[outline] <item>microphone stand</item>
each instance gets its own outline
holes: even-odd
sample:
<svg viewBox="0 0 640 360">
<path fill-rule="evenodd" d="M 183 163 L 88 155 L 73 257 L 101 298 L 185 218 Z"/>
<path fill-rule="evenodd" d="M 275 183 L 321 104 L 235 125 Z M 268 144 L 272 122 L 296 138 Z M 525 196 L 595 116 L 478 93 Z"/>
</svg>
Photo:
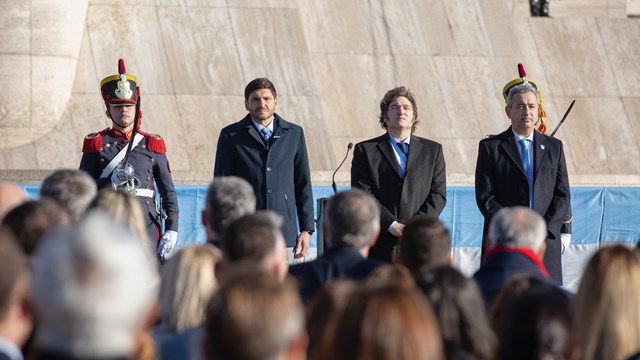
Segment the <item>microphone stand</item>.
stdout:
<svg viewBox="0 0 640 360">
<path fill-rule="evenodd" d="M 332 176 L 332 187 L 334 195 L 337 194 L 337 188 L 335 180 L 335 176 L 338 171 L 342 165 L 343 165 L 347 158 L 350 151 L 353 147 L 353 143 L 350 142 L 348 145 L 347 151 L 343 160 L 342 161 L 333 173 Z"/>
</svg>

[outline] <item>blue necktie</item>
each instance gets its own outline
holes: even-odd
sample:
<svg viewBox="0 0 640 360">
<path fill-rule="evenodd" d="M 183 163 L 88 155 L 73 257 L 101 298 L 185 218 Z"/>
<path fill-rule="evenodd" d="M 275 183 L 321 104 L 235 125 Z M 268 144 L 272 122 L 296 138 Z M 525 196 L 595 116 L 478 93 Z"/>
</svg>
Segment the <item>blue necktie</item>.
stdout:
<svg viewBox="0 0 640 360">
<path fill-rule="evenodd" d="M 272 132 L 269 128 L 265 127 L 260 130 L 262 137 L 266 143 L 267 142 L 270 140 L 272 133 Z"/>
<path fill-rule="evenodd" d="M 530 140 L 526 139 L 522 139 L 518 141 L 520 146 L 520 150 L 524 169 L 527 177 L 529 188 L 529 203 L 531 209 L 533 206 L 533 169 L 531 165 L 530 158 Z"/>
<path fill-rule="evenodd" d="M 407 157 L 409 149 L 409 144 L 405 143 L 401 143 L 399 142 L 398 144 L 401 150 Z"/>
<path fill-rule="evenodd" d="M 398 163 L 401 177 L 404 178 L 405 176 L 407 162 L 408 156 L 407 156 L 409 144 L 404 143 L 400 142 L 396 142 L 397 147 L 396 145 L 397 150 L 396 151 L 399 157 L 398 159 L 399 161 Z"/>
</svg>

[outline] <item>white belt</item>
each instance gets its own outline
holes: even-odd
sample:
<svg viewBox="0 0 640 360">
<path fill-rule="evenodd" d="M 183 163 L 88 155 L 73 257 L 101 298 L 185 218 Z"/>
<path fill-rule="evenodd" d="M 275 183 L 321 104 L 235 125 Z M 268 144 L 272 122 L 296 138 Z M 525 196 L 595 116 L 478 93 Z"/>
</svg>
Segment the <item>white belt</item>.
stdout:
<svg viewBox="0 0 640 360">
<path fill-rule="evenodd" d="M 154 197 L 154 190 L 150 189 L 137 188 L 135 194 L 136 196 L 152 198 Z"/>
</svg>

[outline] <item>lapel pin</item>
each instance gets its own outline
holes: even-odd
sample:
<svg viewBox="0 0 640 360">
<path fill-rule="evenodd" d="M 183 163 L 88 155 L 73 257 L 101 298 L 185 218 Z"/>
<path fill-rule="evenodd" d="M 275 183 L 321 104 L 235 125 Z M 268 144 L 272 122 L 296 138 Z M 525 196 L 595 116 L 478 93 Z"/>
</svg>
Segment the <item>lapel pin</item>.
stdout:
<svg viewBox="0 0 640 360">
<path fill-rule="evenodd" d="M 542 144 L 541 143 L 540 147 L 543 151 L 545 148 L 546 147 Z"/>
</svg>

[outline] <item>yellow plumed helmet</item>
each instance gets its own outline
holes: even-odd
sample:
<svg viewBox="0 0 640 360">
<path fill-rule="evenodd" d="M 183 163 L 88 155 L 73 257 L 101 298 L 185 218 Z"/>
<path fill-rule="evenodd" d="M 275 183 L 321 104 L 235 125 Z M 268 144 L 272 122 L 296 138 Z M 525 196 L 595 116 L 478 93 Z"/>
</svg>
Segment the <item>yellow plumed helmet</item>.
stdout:
<svg viewBox="0 0 640 360">
<path fill-rule="evenodd" d="M 119 59 L 118 66 L 118 74 L 107 77 L 102 80 L 100 84 L 102 97 L 106 104 L 136 105 L 139 95 L 139 88 L 137 84 L 137 80 L 135 76 L 126 73 L 125 63 L 123 59 Z"/>
<path fill-rule="evenodd" d="M 524 83 L 530 83 L 537 92 L 540 111 L 540 123 L 537 129 L 540 133 L 546 133 L 547 129 L 546 124 L 546 112 L 542 105 L 542 95 L 538 88 L 535 80 L 526 76 L 526 72 L 523 65 L 519 62 L 518 67 L 519 78 L 513 80 L 507 83 L 503 88 L 502 93 L 506 104 L 508 98 L 509 92 L 514 86 Z"/>
</svg>

